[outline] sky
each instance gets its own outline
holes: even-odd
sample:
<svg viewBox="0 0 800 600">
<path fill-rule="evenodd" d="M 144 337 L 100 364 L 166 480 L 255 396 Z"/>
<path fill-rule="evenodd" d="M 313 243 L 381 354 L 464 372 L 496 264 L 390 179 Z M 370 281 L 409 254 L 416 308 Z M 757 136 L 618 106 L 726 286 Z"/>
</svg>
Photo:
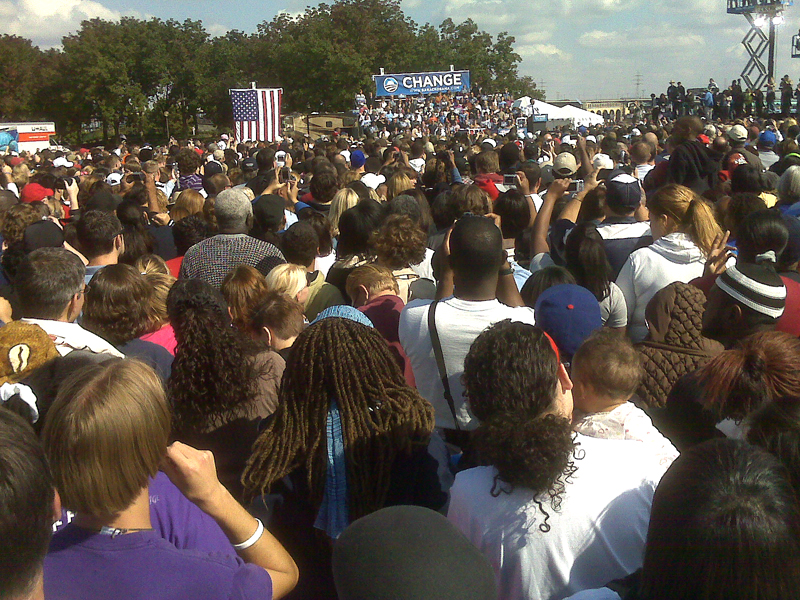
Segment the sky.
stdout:
<svg viewBox="0 0 800 600">
<path fill-rule="evenodd" d="M 550 100 L 565 99 L 593 100 L 633 97 L 638 90 L 644 95 L 663 92 L 672 78 L 688 87 L 702 87 L 713 76 L 720 87 L 739 77 L 747 58 L 741 41 L 749 28 L 743 15 L 727 15 L 724 0 L 498 0 L 402 0 L 403 12 L 416 22 L 437 25 L 450 16 L 457 23 L 471 17 L 481 29 L 496 35 L 503 30 L 516 37 L 516 50 L 522 58 L 520 74 L 532 76 Z M 239 0 L 235 3 L 214 0 L 0 0 L 0 32 L 27 37 L 42 48 L 58 47 L 63 36 L 78 30 L 81 20 L 93 18 L 114 19 L 125 16 L 202 20 L 210 35 L 220 35 L 231 29 L 252 33 L 259 22 L 271 20 L 277 13 L 299 14 L 308 6 L 307 0 Z M 779 28 L 776 52 L 776 77 L 788 73 L 794 81 L 800 80 L 800 59 L 791 59 L 791 39 L 800 25 L 800 6 L 789 7 L 785 10 L 786 23 Z M 450 65 L 430 65 L 431 70 L 447 69 Z M 258 82 L 267 87 L 271 82 Z"/>
</svg>

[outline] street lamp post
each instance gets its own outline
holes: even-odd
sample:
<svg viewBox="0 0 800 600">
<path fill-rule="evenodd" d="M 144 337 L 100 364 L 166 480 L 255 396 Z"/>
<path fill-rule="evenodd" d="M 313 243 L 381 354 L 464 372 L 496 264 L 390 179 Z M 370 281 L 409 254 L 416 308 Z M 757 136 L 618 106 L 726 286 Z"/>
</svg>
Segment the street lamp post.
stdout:
<svg viewBox="0 0 800 600">
<path fill-rule="evenodd" d="M 169 142 L 170 137 L 169 126 L 169 111 L 164 111 L 165 122 L 166 126 L 166 131 L 167 141 Z"/>
</svg>

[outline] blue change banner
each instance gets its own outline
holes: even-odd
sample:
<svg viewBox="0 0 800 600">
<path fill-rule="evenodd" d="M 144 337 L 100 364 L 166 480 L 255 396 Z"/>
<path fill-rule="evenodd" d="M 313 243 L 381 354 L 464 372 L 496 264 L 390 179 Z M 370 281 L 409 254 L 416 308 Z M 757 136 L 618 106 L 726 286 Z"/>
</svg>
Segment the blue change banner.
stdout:
<svg viewBox="0 0 800 600">
<path fill-rule="evenodd" d="M 470 91 L 470 71 L 446 71 L 444 72 L 435 72 L 379 75 L 373 76 L 376 84 L 376 97 L 406 95 L 434 94 L 441 92 L 451 92 Z"/>
</svg>

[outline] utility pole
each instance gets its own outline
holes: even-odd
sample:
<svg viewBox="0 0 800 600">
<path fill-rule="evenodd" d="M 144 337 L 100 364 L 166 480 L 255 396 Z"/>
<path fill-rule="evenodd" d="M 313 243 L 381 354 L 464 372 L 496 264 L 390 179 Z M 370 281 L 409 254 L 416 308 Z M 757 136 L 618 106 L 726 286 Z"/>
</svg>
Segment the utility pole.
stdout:
<svg viewBox="0 0 800 600">
<path fill-rule="evenodd" d="M 641 73 L 637 71 L 635 77 L 636 93 L 635 97 L 636 99 L 640 99 L 641 95 L 641 83 L 642 77 Z"/>
</svg>

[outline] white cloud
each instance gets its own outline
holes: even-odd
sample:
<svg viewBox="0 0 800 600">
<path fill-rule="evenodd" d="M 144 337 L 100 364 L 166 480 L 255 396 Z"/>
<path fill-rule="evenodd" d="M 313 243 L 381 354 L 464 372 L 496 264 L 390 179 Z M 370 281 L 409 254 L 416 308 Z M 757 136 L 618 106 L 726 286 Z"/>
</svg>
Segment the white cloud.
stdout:
<svg viewBox="0 0 800 600">
<path fill-rule="evenodd" d="M 517 45 L 515 49 L 523 59 L 558 59 L 564 61 L 568 61 L 572 59 L 571 55 L 553 44 L 543 44 L 535 44 Z"/>
<path fill-rule="evenodd" d="M 665 25 L 655 31 L 639 28 L 614 31 L 592 30 L 581 35 L 578 39 L 578 44 L 586 48 L 599 49 L 611 52 L 623 51 L 628 52 L 632 50 L 641 51 L 643 55 L 656 51 L 659 55 L 670 54 L 696 54 L 702 51 L 702 47 L 706 45 L 706 38 L 701 34 L 690 30 L 684 31 Z"/>
<path fill-rule="evenodd" d="M 204 24 L 206 30 L 211 37 L 217 37 L 224 36 L 229 30 L 229 28 L 223 25 L 216 23 L 210 24 Z"/>
<path fill-rule="evenodd" d="M 60 45 L 62 37 L 79 29 L 81 21 L 96 18 L 111 20 L 119 19 L 122 13 L 111 9 L 94 0 L 7 0 L 0 3 L 0 33 L 18 35 L 30 39 L 36 44 L 44 48 L 54 47 Z"/>
<path fill-rule="evenodd" d="M 552 30 L 546 29 L 541 29 L 539 30 L 533 31 L 520 35 L 516 37 L 517 43 L 522 45 L 539 43 L 547 41 L 552 38 Z"/>
<path fill-rule="evenodd" d="M 449 17 L 457 24 L 471 17 L 480 29 L 495 35 L 504 30 L 516 38 L 515 50 L 521 55 L 520 73 L 533 76 L 537 82 L 544 80 L 549 97 L 598 98 L 631 94 L 635 88 L 635 73 L 642 72 L 642 91 L 660 93 L 670 79 L 680 79 L 689 86 L 703 85 L 712 75 L 721 86 L 738 76 L 746 61 L 741 41 L 748 29 L 744 17 L 727 14 L 721 0 L 673 0 L 657 2 L 642 0 L 445 0 L 430 3 L 422 0 L 402 0 L 402 7 L 408 17 L 420 24 L 428 22 L 436 26 Z M 231 28 L 253 33 L 258 22 L 271 20 L 279 10 L 293 17 L 301 15 L 307 5 L 316 5 L 320 0 L 282 0 L 268 3 L 261 0 L 240 0 L 235 11 L 227 3 L 209 0 L 0 0 L 0 33 L 23 35 L 43 47 L 59 46 L 62 36 L 78 31 L 81 20 L 95 18 L 116 19 L 123 15 L 153 15 L 161 19 L 201 19 L 211 35 L 220 35 Z M 787 23 L 780 28 L 776 56 L 779 74 L 796 70 L 799 62 L 789 57 L 789 38 L 800 27 L 800 10 L 786 10 Z"/>
</svg>

